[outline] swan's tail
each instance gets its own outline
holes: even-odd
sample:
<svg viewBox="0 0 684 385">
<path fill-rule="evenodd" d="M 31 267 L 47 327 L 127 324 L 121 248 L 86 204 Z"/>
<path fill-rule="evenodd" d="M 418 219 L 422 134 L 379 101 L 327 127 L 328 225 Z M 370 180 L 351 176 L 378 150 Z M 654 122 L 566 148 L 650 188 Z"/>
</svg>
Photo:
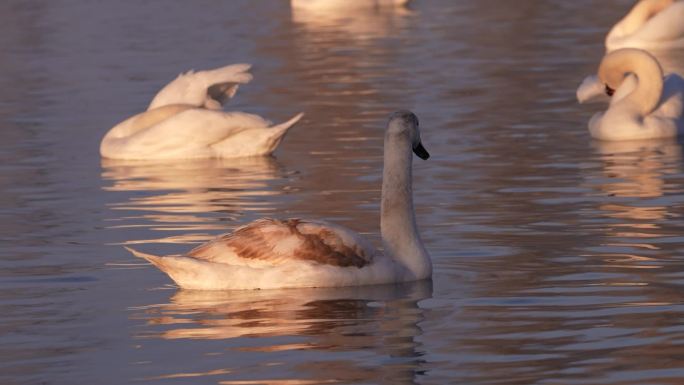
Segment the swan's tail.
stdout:
<svg viewBox="0 0 684 385">
<path fill-rule="evenodd" d="M 256 126 L 252 128 L 247 128 L 235 134 L 231 134 L 223 140 L 211 146 L 219 157 L 263 156 L 271 154 L 281 142 L 288 130 L 302 118 L 303 113 L 298 114 L 289 120 L 277 125 L 270 126 L 271 122 L 263 119 L 255 115 L 240 113 L 236 113 L 232 115 L 235 119 L 242 118 L 245 122 L 245 126 L 249 127 L 250 122 Z"/>
<path fill-rule="evenodd" d="M 165 268 L 167 268 L 163 262 L 163 257 L 145 253 L 135 250 L 129 247 L 124 246 L 124 248 L 130 252 L 135 256 L 146 260 L 151 263 L 162 271 L 166 272 Z"/>
<path fill-rule="evenodd" d="M 287 121 L 269 128 L 269 132 L 270 136 L 269 141 L 269 153 L 274 151 L 278 146 L 285 136 L 289 129 L 297 123 L 304 115 L 304 113 L 299 113 Z"/>
<path fill-rule="evenodd" d="M 148 261 L 170 277 L 178 286 L 185 289 L 206 290 L 228 289 L 231 288 L 232 282 L 231 277 L 233 276 L 230 266 L 195 259 L 190 257 L 177 255 L 162 256 L 158 256 L 141 252 L 128 247 L 124 247 L 136 257 L 144 259 Z"/>
</svg>

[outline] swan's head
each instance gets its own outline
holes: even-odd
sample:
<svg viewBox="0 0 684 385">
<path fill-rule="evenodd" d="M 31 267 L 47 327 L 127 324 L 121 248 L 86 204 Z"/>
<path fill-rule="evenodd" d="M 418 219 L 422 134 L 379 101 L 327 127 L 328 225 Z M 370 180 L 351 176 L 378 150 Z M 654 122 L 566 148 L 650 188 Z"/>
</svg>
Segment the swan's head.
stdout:
<svg viewBox="0 0 684 385">
<path fill-rule="evenodd" d="M 407 140 L 411 143 L 413 152 L 419 157 L 424 160 L 427 160 L 430 156 L 426 149 L 423 147 L 420 136 L 418 117 L 410 111 L 406 110 L 401 110 L 394 113 L 390 116 L 386 133 L 388 138 L 400 138 L 404 140 Z"/>
<path fill-rule="evenodd" d="M 661 97 L 663 85 L 663 71 L 657 59 L 651 54 L 645 50 L 632 48 L 623 48 L 611 52 L 604 56 L 599 66 L 598 75 L 599 80 L 604 84 L 606 93 L 613 98 L 613 103 L 627 96 L 639 87 L 641 91 L 637 99 L 643 114 L 647 114 L 654 110 Z"/>
<path fill-rule="evenodd" d="M 635 71 L 632 61 L 634 57 L 638 57 L 641 55 L 638 49 L 619 49 L 606 54 L 602 59 L 598 71 L 598 78 L 601 83 L 605 85 L 606 92 L 612 96 L 613 91 L 618 89 L 627 74 Z"/>
<path fill-rule="evenodd" d="M 611 86 L 602 82 L 597 75 L 593 75 L 586 77 L 577 90 L 577 98 L 580 104 L 596 102 L 607 102 L 614 103 L 620 100 L 634 91 L 638 85 L 638 81 L 636 76 L 632 74 L 628 74 L 617 89 L 612 88 Z"/>
<path fill-rule="evenodd" d="M 602 82 L 600 80 L 597 75 L 590 75 L 584 79 L 578 88 L 576 94 L 577 99 L 581 104 L 593 102 L 609 102 L 614 90 L 610 88 Z"/>
</svg>

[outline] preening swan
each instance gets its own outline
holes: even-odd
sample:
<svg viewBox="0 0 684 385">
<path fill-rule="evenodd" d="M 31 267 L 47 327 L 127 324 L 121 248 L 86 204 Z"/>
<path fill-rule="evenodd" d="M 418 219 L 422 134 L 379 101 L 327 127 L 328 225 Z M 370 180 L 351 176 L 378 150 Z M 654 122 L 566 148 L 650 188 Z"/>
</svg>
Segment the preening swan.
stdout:
<svg viewBox="0 0 684 385">
<path fill-rule="evenodd" d="M 611 29 L 606 38 L 606 43 L 607 52 L 622 48 L 666 49 L 680 47 L 684 47 L 684 1 L 666 0 L 641 0 L 634 6 L 630 12 Z"/>
<path fill-rule="evenodd" d="M 251 65 L 237 64 L 212 70 L 195 72 L 190 71 L 180 75 L 160 91 L 153 99 L 146 111 L 129 118 L 113 127 L 104 137 L 100 146 L 101 157 L 130 160 L 141 159 L 218 158 L 266 155 L 272 153 L 281 141 L 288 130 L 302 117 L 301 113 L 284 123 L 276 125 L 256 115 L 240 112 L 225 112 L 221 110 L 223 104 L 233 97 L 239 85 L 249 82 L 253 77 L 247 72 Z"/>
<path fill-rule="evenodd" d="M 156 256 L 128 249 L 136 256 L 147 260 L 169 275 L 180 287 L 188 289 L 211 290 L 287 288 L 296 287 L 340 287 L 415 281 L 431 277 L 432 269 L 431 260 L 419 236 L 414 214 L 412 194 L 412 152 L 424 160 L 430 156 L 421 143 L 417 117 L 409 111 L 400 111 L 391 115 L 385 135 L 383 179 L 381 205 L 381 233 L 385 252 L 379 252 L 352 230 L 323 221 L 292 219 L 284 220 L 260 219 L 202 245 L 184 255 L 172 256 Z"/>
<path fill-rule="evenodd" d="M 578 100 L 582 103 L 589 101 L 604 92 L 610 96 L 610 105 L 606 111 L 595 114 L 589 122 L 589 131 L 594 138 L 604 140 L 636 140 L 674 137 L 684 130 L 684 80 L 676 74 L 664 75 L 659 63 L 652 55 L 644 50 L 628 48 L 609 52 L 603 59 L 599 67 L 598 76 L 587 77 L 577 91 Z"/>
</svg>

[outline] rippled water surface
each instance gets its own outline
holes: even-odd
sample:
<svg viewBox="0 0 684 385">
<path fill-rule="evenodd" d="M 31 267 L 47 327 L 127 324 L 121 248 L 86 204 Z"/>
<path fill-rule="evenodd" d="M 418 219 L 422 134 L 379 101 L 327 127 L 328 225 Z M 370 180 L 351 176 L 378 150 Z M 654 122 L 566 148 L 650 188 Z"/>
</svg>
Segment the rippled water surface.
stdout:
<svg viewBox="0 0 684 385">
<path fill-rule="evenodd" d="M 0 378 L 2 384 L 525 384 L 681 384 L 684 380 L 684 259 L 682 146 L 676 142 L 598 143 L 590 139 L 585 124 L 600 105 L 577 106 L 574 93 L 582 78 L 596 70 L 606 29 L 631 6 L 632 1 L 492 0 L 464 1 L 415 0 L 409 8 L 341 9 L 291 8 L 287 1 L 90 1 L 6 0 L 0 3 Z M 178 253 L 261 216 L 323 218 L 357 229 L 377 243 L 383 129 L 387 115 L 398 108 L 412 108 L 420 117 L 424 144 L 434 157 L 414 164 L 417 215 L 423 238 L 435 262 L 434 281 L 386 287 L 211 293 L 176 290 L 164 274 L 132 257 L 122 246 L 131 245 L 151 253 Z M 121 162 L 100 160 L 98 146 L 103 133 L 120 120 L 143 109 L 157 90 L 181 71 L 216 67 L 235 62 L 253 62 L 255 79 L 241 89 L 228 108 L 256 113 L 278 122 L 304 110 L 306 119 L 292 130 L 273 158 L 168 162 Z M 684 53 L 675 51 L 661 58 L 669 70 L 679 70 Z"/>
</svg>

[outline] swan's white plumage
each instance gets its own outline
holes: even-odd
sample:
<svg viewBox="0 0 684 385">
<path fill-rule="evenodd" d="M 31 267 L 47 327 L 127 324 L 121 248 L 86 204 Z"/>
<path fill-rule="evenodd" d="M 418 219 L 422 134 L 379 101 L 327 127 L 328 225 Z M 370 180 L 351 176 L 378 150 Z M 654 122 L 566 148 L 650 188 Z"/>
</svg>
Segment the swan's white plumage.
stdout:
<svg viewBox="0 0 684 385">
<path fill-rule="evenodd" d="M 605 102 L 609 103 L 611 99 L 606 93 L 605 86 L 600 80 L 597 75 L 590 75 L 585 78 L 576 91 L 577 100 L 581 103 L 598 102 Z"/>
<path fill-rule="evenodd" d="M 665 49 L 684 47 L 684 1 L 662 0 L 641 0 L 632 8 L 630 12 L 611 29 L 606 38 L 606 46 L 608 52 L 622 48 Z"/>
<path fill-rule="evenodd" d="M 604 57 L 599 68 L 599 76 L 588 76 L 577 91 L 578 101 L 583 102 L 595 99 L 595 95 L 608 87 L 614 90 L 608 109 L 593 116 L 589 123 L 589 131 L 594 138 L 604 140 L 638 140 L 674 137 L 684 132 L 684 80 L 676 74 L 664 76 L 656 58 L 645 51 L 637 49 L 622 49 L 611 52 Z"/>
<path fill-rule="evenodd" d="M 372 262 L 375 251 L 366 241 L 349 229 L 328 222 L 294 219 L 284 221 L 264 218 L 237 229 L 232 233 L 221 236 L 190 251 L 187 255 L 197 259 L 236 266 L 245 266 L 262 268 L 281 265 L 293 259 L 304 261 L 315 261 L 319 263 L 345 267 L 350 266 L 362 267 Z"/>
<path fill-rule="evenodd" d="M 286 220 L 264 219 L 258 220 L 204 244 L 183 255 L 171 256 L 156 256 L 129 249 L 135 256 L 146 259 L 168 275 L 182 288 L 203 290 L 264 289 L 296 287 L 333 287 L 367 285 L 420 280 L 431 277 L 431 259 L 422 244 L 416 227 L 411 194 L 411 167 L 412 151 L 426 160 L 429 156 L 420 143 L 417 118 L 411 112 L 401 111 L 392 116 L 385 138 L 385 165 L 383 175 L 383 185 L 381 223 L 384 252 L 380 252 L 355 232 L 344 227 L 326 222 L 295 219 Z"/>
<path fill-rule="evenodd" d="M 189 72 L 182 74 L 157 93 L 147 111 L 133 116 L 114 126 L 103 138 L 100 148 L 101 155 L 106 158 L 131 160 L 140 159 L 155 159 L 233 157 L 267 155 L 274 151 L 290 127 L 294 125 L 303 115 L 299 114 L 286 122 L 275 126 L 269 121 L 255 115 L 241 112 L 227 112 L 221 111 L 222 104 L 232 97 L 237 89 L 237 84 L 249 82 L 253 77 L 247 72 L 251 66 L 245 64 L 238 64 L 207 71 Z"/>
<path fill-rule="evenodd" d="M 245 84 L 251 81 L 253 76 L 248 72 L 252 65 L 246 64 L 235 64 L 215 69 L 203 71 L 189 71 L 180 75 L 157 93 L 150 104 L 148 110 L 154 109 L 163 106 L 175 104 L 182 104 L 215 109 L 220 108 L 225 101 L 234 95 L 238 84 Z"/>
<path fill-rule="evenodd" d="M 313 38 L 315 39 L 322 34 L 334 34 L 343 40 L 362 40 L 378 38 L 389 35 L 400 29 L 411 12 L 406 6 L 409 2 L 408 0 L 291 0 L 291 14 L 292 22 L 303 29 L 303 39 Z"/>
<path fill-rule="evenodd" d="M 406 5 L 412 0 L 334 0 L 291 0 L 291 6 L 294 8 L 314 8 L 331 10 L 342 9 L 357 8 L 364 9 L 381 7 L 402 6 Z"/>
<path fill-rule="evenodd" d="M 147 260 L 167 274 L 182 288 L 201 290 L 264 289 L 294 287 L 320 287 L 365 285 L 393 282 L 387 278 L 397 276 L 396 267 L 388 258 L 378 254 L 369 243 L 349 229 L 323 221 L 307 221 L 296 219 L 282 221 L 271 219 L 260 219 L 231 233 L 223 235 L 194 249 L 182 256 L 166 256 L 162 257 L 141 253 L 127 247 L 134 255 Z"/>
</svg>

